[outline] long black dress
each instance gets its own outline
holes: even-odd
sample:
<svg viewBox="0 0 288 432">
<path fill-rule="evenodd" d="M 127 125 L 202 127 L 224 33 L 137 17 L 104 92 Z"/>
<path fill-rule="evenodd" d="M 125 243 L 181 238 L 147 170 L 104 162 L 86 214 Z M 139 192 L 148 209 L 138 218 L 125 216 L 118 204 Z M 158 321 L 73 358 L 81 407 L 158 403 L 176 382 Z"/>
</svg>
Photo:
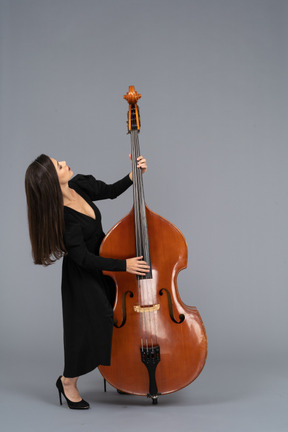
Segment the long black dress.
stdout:
<svg viewBox="0 0 288 432">
<path fill-rule="evenodd" d="M 101 270 L 126 271 L 126 260 L 104 258 L 99 256 L 99 248 L 104 236 L 101 221 L 101 215 L 99 210 L 92 201 L 110 198 L 115 198 L 125 191 L 132 183 L 128 175 L 114 184 L 108 185 L 90 175 L 78 175 L 69 181 L 69 185 L 88 202 L 95 212 L 95 220 L 92 218 L 69 207 L 64 206 L 64 217 L 65 221 L 64 242 L 68 253 L 63 257 L 62 276 L 62 295 L 64 342 L 64 358 L 65 362 L 63 376 L 68 377 L 76 377 L 89 372 L 99 365 L 109 365 L 110 361 L 113 323 L 113 310 L 106 293 L 107 285 L 106 279 Z"/>
</svg>

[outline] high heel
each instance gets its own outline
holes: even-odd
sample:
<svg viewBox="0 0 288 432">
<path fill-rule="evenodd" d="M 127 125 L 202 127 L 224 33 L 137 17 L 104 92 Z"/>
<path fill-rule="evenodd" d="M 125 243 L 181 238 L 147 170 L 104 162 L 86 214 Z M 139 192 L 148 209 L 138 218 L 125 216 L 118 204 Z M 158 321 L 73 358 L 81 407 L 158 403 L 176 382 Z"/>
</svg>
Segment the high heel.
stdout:
<svg viewBox="0 0 288 432">
<path fill-rule="evenodd" d="M 65 395 L 63 385 L 61 380 L 61 376 L 60 375 L 56 382 L 56 386 L 58 390 L 59 394 L 59 401 L 61 406 L 62 404 L 62 393 L 65 398 L 70 409 L 88 409 L 90 406 L 88 402 L 86 402 L 83 398 L 81 401 L 77 402 L 70 401 Z"/>
</svg>

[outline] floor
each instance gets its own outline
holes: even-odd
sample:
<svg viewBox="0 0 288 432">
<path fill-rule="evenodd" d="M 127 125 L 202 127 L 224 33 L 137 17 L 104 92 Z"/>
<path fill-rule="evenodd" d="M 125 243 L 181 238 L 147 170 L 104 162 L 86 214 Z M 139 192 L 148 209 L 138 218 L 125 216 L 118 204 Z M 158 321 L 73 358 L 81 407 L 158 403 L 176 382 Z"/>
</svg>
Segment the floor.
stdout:
<svg viewBox="0 0 288 432">
<path fill-rule="evenodd" d="M 143 397 L 118 394 L 111 386 L 107 385 L 107 392 L 103 393 L 103 380 L 98 370 L 84 376 L 79 381 L 79 389 L 84 399 L 90 402 L 90 410 L 81 412 L 68 409 L 65 401 L 60 407 L 55 384 L 57 376 L 54 364 L 34 361 L 34 364 L 23 361 L 22 367 L 17 360 L 6 365 L 6 375 L 1 379 L 0 406 L 1 431 L 39 432 L 60 431 L 64 432 L 83 431 L 109 431 L 122 430 L 126 432 L 154 430 L 177 431 L 218 432 L 257 432 L 288 432 L 288 378 L 285 365 L 281 367 L 270 364 L 262 365 L 244 362 L 213 361 L 208 359 L 203 371 L 196 381 L 184 389 L 172 394 L 159 397 L 158 405 L 152 405 L 151 400 Z"/>
</svg>

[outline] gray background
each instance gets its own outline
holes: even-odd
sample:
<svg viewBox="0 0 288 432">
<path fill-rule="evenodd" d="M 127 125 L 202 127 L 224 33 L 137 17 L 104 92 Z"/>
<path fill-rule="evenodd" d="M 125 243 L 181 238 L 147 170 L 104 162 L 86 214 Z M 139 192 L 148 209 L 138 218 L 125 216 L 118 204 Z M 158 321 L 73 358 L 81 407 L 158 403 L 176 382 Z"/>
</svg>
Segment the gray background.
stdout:
<svg viewBox="0 0 288 432">
<path fill-rule="evenodd" d="M 288 2 L 283 0 L 117 0 L 1 0 L 0 68 L 1 198 L 1 387 L 0 420 L 4 430 L 39 431 L 114 430 L 180 429 L 184 431 L 283 431 L 288 429 L 287 410 L 287 258 L 288 254 L 287 217 L 287 75 Z M 185 303 L 198 307 L 207 330 L 209 350 L 206 366 L 197 380 L 184 390 L 161 398 L 156 408 L 145 398 L 119 396 L 112 388 L 104 395 L 100 374 L 96 371 L 81 378 L 79 385 L 81 394 L 92 403 L 90 412 L 78 413 L 59 406 L 55 382 L 63 367 L 62 326 L 60 287 L 61 262 L 45 269 L 32 264 L 27 226 L 23 176 L 28 164 L 42 152 L 67 162 L 76 173 L 91 173 L 109 183 L 130 171 L 130 141 L 125 129 L 127 104 L 121 97 L 132 83 L 143 96 L 140 102 L 142 125 L 139 145 L 150 163 L 145 179 L 146 200 L 149 207 L 175 224 L 185 235 L 189 250 L 188 268 L 179 274 L 178 281 L 180 294 Z M 99 203 L 106 231 L 131 209 L 132 195 L 130 190 L 116 200 Z"/>
</svg>

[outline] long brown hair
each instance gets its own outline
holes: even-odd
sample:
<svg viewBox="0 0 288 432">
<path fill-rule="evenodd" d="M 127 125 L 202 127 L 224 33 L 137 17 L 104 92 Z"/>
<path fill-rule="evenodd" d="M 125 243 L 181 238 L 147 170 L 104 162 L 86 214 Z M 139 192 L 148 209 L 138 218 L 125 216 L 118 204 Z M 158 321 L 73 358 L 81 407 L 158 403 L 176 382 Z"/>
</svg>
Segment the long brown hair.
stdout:
<svg viewBox="0 0 288 432">
<path fill-rule="evenodd" d="M 56 170 L 52 161 L 47 155 L 43 154 L 38 157 L 29 166 L 26 171 L 25 180 L 25 187 L 27 202 L 27 207 L 29 231 L 32 248 L 32 255 L 35 264 L 50 265 L 65 254 L 65 248 L 63 240 L 64 222 L 64 211 L 63 198 Z"/>
</svg>

